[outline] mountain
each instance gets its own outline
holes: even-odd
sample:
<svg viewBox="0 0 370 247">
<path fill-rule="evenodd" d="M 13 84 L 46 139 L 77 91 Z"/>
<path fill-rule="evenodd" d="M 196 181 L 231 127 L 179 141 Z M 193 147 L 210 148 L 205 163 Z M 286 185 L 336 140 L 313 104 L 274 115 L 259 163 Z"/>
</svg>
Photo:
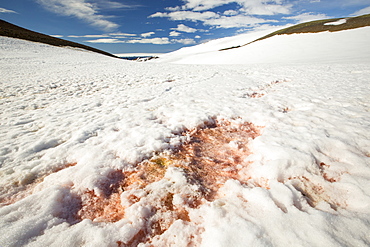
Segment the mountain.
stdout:
<svg viewBox="0 0 370 247">
<path fill-rule="evenodd" d="M 77 43 L 65 40 L 40 33 L 29 30 L 12 24 L 0 19 L 0 36 L 4 36 L 9 37 L 21 39 L 30 41 L 43 43 L 55 46 L 66 46 L 85 49 L 86 50 L 102 54 L 108 56 L 118 58 L 118 57 L 114 55 L 104 51 L 91 47 Z"/>
<path fill-rule="evenodd" d="M 212 41 L 192 47 L 183 48 L 177 51 L 162 56 L 157 62 L 186 63 L 209 64 L 227 64 L 274 63 L 321 62 L 329 62 L 342 60 L 344 55 L 348 59 L 360 61 L 366 57 L 366 53 L 370 52 L 369 44 L 370 42 L 370 14 L 356 17 L 330 19 L 308 22 L 288 27 L 278 30 L 274 29 L 244 34 Z"/>
<path fill-rule="evenodd" d="M 370 14 L 362 15 L 363 16 L 340 18 L 328 19 L 312 21 L 299 24 L 273 32 L 256 40 L 238 47 L 241 47 L 250 44 L 250 43 L 265 39 L 272 37 L 276 35 L 292 34 L 307 33 L 317 33 L 326 31 L 333 32 L 354 29 L 363 27 L 370 26 Z M 235 48 L 239 48 L 237 47 L 232 47 L 228 48 L 221 49 L 224 50 Z"/>
</svg>

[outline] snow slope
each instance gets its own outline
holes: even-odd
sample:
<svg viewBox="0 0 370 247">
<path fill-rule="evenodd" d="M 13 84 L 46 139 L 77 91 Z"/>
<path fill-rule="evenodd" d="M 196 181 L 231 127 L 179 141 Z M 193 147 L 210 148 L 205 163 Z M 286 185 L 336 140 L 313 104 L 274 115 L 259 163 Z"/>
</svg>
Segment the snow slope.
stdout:
<svg viewBox="0 0 370 247">
<path fill-rule="evenodd" d="M 222 47 L 215 46 L 216 41 L 191 47 L 161 56 L 156 62 L 167 62 L 183 64 L 245 64 L 268 63 L 334 63 L 342 62 L 346 63 L 349 61 L 355 62 L 362 61 L 370 62 L 368 54 L 370 53 L 370 27 L 364 27 L 355 29 L 333 32 L 307 33 L 302 34 L 278 35 L 262 40 L 258 41 L 242 47 L 223 51 L 218 51 L 221 49 L 239 45 L 243 45 L 263 36 L 256 37 L 254 33 L 248 35 L 254 38 L 245 43 L 241 38 L 238 45 L 236 41 L 231 45 L 226 45 Z"/>
<path fill-rule="evenodd" d="M 183 57 L 195 56 L 199 55 L 206 56 L 215 52 L 221 49 L 243 45 L 253 41 L 270 33 L 278 30 L 284 27 L 278 26 L 280 27 L 269 28 L 265 30 L 256 31 L 237 35 L 229 37 L 226 37 L 209 41 L 195 46 L 185 47 L 170 53 L 163 54 L 159 56 L 161 59 L 155 61 L 170 61 L 179 59 Z M 288 26 L 284 26 L 287 27 L 290 25 L 286 25 Z"/>
<path fill-rule="evenodd" d="M 277 64 L 185 65 L 158 63 L 135 63 L 86 52 L 0 37 L 0 246 L 274 246 L 368 246 L 370 241 L 370 118 L 369 53 L 363 52 L 363 56 L 353 59 L 345 51 L 340 62 L 320 63 Z"/>
</svg>

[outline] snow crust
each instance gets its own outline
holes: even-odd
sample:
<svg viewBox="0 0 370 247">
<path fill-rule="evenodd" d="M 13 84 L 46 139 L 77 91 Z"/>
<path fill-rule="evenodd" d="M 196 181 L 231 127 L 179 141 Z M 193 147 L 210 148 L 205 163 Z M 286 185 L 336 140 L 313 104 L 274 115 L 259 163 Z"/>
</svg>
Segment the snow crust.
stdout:
<svg viewBox="0 0 370 247">
<path fill-rule="evenodd" d="M 0 201 L 0 246 L 279 246 L 368 246 L 370 239 L 370 107 L 370 57 L 368 47 L 360 46 L 369 36 L 369 27 L 345 32 L 281 36 L 223 53 L 222 61 L 226 63 L 240 63 L 246 60 L 248 64 L 212 65 L 183 65 L 164 63 L 138 63 L 116 59 L 96 54 L 13 39 L 0 36 Z M 229 121 L 235 127 L 249 122 L 261 129 L 259 135 L 246 140 L 248 152 L 240 162 L 240 171 L 235 178 L 225 181 L 212 199 L 203 198 L 190 202 L 201 193 L 201 185 L 188 177 L 184 166 L 168 165 L 166 158 L 157 158 L 187 143 L 195 130 L 211 128 L 216 121 Z M 113 204 L 125 212 L 123 217 L 106 220 L 93 216 L 81 216 L 81 207 L 94 206 L 102 197 L 105 201 L 95 209 L 108 210 Z M 130 173 L 140 180 L 139 166 L 145 167 L 143 161 L 157 166 L 163 177 L 136 187 Z M 175 58 L 169 55 L 168 61 L 186 63 L 220 61 L 215 52 Z M 315 60 L 306 44 L 297 50 L 303 39 L 328 59 Z M 243 152 L 238 141 L 230 141 L 228 149 Z M 282 59 L 289 52 L 290 59 Z M 278 60 L 296 63 L 278 63 Z M 113 213 L 107 210 L 102 216 Z"/>
</svg>

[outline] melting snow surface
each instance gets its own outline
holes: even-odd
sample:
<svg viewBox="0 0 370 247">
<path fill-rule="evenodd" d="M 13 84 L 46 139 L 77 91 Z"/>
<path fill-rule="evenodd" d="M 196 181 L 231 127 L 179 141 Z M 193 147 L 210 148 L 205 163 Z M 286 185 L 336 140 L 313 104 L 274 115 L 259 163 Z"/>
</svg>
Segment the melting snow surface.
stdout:
<svg viewBox="0 0 370 247">
<path fill-rule="evenodd" d="M 369 51 L 356 58 L 343 51 L 343 59 L 338 62 L 302 63 L 293 64 L 273 63 L 218 65 L 182 65 L 163 63 L 137 63 L 111 58 L 96 54 L 1 37 L 0 42 L 0 246 L 311 246 L 368 246 L 370 239 L 370 131 L 370 68 Z M 310 35 L 289 36 L 294 41 Z M 273 48 L 265 47 L 266 52 L 271 53 Z M 287 39 L 286 35 L 275 39 Z"/>
</svg>

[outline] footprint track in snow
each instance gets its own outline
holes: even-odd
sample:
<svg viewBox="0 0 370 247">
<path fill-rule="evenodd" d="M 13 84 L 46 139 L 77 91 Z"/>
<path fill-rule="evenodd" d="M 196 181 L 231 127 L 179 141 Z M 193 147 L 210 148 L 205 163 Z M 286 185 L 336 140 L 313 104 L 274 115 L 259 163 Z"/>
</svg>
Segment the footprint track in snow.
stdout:
<svg viewBox="0 0 370 247">
<path fill-rule="evenodd" d="M 268 94 L 272 89 L 274 87 L 278 84 L 280 84 L 284 82 L 288 82 L 287 78 L 282 80 L 276 80 L 258 87 L 256 88 L 249 88 L 247 92 L 243 94 L 242 98 L 247 98 L 245 97 L 254 98 L 260 98 Z"/>
</svg>

